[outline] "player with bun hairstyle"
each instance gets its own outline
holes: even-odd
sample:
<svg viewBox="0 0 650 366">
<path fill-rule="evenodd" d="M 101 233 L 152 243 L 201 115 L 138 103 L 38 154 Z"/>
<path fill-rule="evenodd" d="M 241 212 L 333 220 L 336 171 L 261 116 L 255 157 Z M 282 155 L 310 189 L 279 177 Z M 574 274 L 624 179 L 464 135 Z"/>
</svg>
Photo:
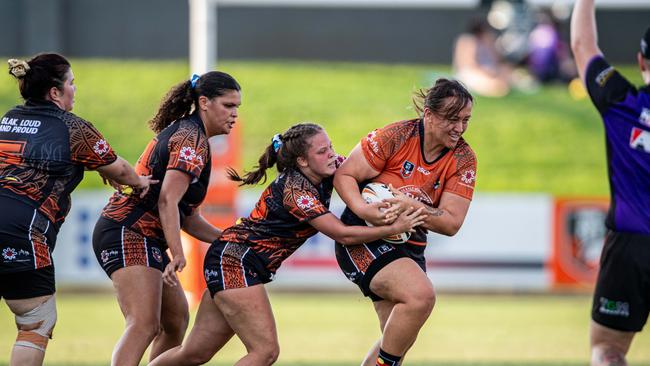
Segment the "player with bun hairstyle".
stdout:
<svg viewBox="0 0 650 366">
<path fill-rule="evenodd" d="M 438 79 L 434 86 L 416 95 L 415 108 L 422 114 L 421 118 L 393 123 L 373 131 L 363 138 L 337 172 L 334 181 L 335 188 L 347 206 L 341 218 L 347 225 L 365 225 L 365 221 L 375 225 L 381 223 L 381 213 L 374 208 L 367 206 L 359 192 L 359 186 L 369 181 L 383 183 L 390 186 L 396 198 L 386 199 L 398 213 L 410 207 L 422 209 L 429 215 L 405 244 L 395 245 L 383 240 L 356 246 L 336 245 L 337 260 L 345 275 L 359 286 L 364 295 L 371 298 L 379 320 L 382 337 L 368 354 L 362 365 L 369 366 L 389 366 L 398 365 L 409 348 L 415 341 L 419 331 L 432 311 L 435 301 L 434 289 L 426 274 L 425 252 L 427 231 L 453 236 L 462 226 L 473 195 L 476 176 L 476 155 L 462 137 L 468 126 L 474 99 L 458 81 Z"/>
<path fill-rule="evenodd" d="M 20 92 L 25 102 L 7 112 L 0 121 L 0 205 L 3 209 L 0 213 L 0 298 L 4 298 L 8 306 L 15 316 L 18 333 L 11 355 L 10 365 L 41 365 L 57 319 L 55 296 L 55 280 L 52 256 L 58 232 L 70 208 L 71 202 L 70 195 L 83 178 L 84 170 L 96 170 L 105 178 L 117 184 L 132 186 L 136 194 L 145 195 L 153 182 L 149 176 L 139 176 L 125 160 L 117 156 L 98 130 L 90 123 L 70 112 L 73 108 L 76 89 L 70 63 L 60 54 L 47 53 L 37 55 L 28 61 L 13 59 L 8 61 L 10 75 L 17 79 Z"/>
<path fill-rule="evenodd" d="M 270 282 L 283 261 L 299 248 L 308 239 L 319 231 L 343 244 L 357 244 L 373 241 L 386 236 L 411 230 L 423 222 L 422 210 L 407 209 L 397 219 L 390 208 L 377 217 L 378 221 L 392 224 L 378 227 L 350 226 L 344 224 L 328 209 L 333 188 L 333 175 L 342 159 L 335 152 L 324 128 L 312 123 L 299 123 L 282 134 L 275 135 L 258 162 L 257 168 L 241 177 L 235 170 L 229 170 L 230 178 L 244 185 L 253 185 L 266 180 L 266 170 L 276 165 L 280 174 L 263 192 L 250 216 L 224 231 L 220 238 L 212 243 L 205 258 L 204 273 L 208 288 L 202 298 L 193 329 L 183 345 L 165 353 L 153 361 L 150 365 L 196 365 L 205 363 L 236 334 L 249 352 L 234 365 L 272 365 L 279 356 L 279 346 L 273 314 L 264 284 Z M 386 203 L 376 203 L 369 206 L 377 210 Z"/>
<path fill-rule="evenodd" d="M 577 0 L 571 17 L 571 44 L 580 77 L 604 123 L 607 148 L 607 157 L 611 200 L 610 207 L 605 224 L 608 230 L 600 261 L 600 266 L 593 299 L 590 334 L 591 366 L 627 366 L 626 355 L 636 333 L 641 331 L 646 323 L 650 312 L 650 206 L 650 27 L 644 32 L 636 58 L 644 85 L 637 89 L 605 59 L 597 43 L 596 21 L 594 0 Z"/>
<path fill-rule="evenodd" d="M 136 170 L 142 174 L 151 175 L 162 182 L 143 196 L 129 195 L 118 192 L 111 197 L 96 225 L 93 236 L 93 244 L 97 260 L 112 281 L 116 291 L 117 299 L 126 321 L 126 329 L 114 349 L 112 365 L 137 365 L 151 342 L 150 359 L 182 342 L 189 320 L 188 306 L 183 290 L 177 283 L 176 271 L 181 272 L 186 264 L 181 242 L 180 229 L 203 242 L 212 242 L 221 234 L 220 230 L 207 222 L 201 214 L 199 207 L 206 195 L 210 179 L 211 157 L 208 138 L 229 133 L 234 126 L 241 100 L 240 87 L 234 77 L 222 72 L 212 71 L 200 76 L 196 75 L 174 86 L 163 100 L 156 115 L 149 123 L 156 136 L 147 146 L 137 163 Z M 171 261 L 166 252 L 168 248 L 171 253 Z"/>
</svg>

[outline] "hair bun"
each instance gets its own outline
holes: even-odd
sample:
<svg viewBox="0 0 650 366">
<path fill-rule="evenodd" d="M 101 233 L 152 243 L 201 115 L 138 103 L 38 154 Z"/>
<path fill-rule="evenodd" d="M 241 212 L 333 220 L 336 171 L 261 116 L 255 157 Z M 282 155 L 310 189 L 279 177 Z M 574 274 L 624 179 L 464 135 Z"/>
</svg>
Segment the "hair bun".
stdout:
<svg viewBox="0 0 650 366">
<path fill-rule="evenodd" d="M 13 59 L 9 59 L 8 62 L 9 69 L 9 73 L 18 79 L 23 78 L 30 69 L 30 67 L 27 62 L 23 60 Z"/>
</svg>

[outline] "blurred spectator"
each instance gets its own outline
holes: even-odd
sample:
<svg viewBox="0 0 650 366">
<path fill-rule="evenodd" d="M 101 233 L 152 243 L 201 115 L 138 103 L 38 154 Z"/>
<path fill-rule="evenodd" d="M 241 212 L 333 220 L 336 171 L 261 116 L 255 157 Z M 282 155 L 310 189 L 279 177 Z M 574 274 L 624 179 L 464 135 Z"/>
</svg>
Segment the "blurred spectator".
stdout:
<svg viewBox="0 0 650 366">
<path fill-rule="evenodd" d="M 453 65 L 456 78 L 462 82 L 472 91 L 483 96 L 498 97 L 506 95 L 510 89 L 509 80 L 512 72 L 510 66 L 505 63 L 495 47 L 496 37 L 492 29 L 484 20 L 474 19 L 470 23 L 466 32 L 460 35 L 456 41 L 453 57 Z"/>
<path fill-rule="evenodd" d="M 538 21 L 528 38 L 529 45 L 528 66 L 529 72 L 540 82 L 545 83 L 555 81 L 569 82 L 577 76 L 577 72 L 574 61 L 571 56 L 569 48 L 566 42 L 561 39 L 557 23 L 551 15 L 545 12 L 540 12 L 538 16 Z"/>
</svg>

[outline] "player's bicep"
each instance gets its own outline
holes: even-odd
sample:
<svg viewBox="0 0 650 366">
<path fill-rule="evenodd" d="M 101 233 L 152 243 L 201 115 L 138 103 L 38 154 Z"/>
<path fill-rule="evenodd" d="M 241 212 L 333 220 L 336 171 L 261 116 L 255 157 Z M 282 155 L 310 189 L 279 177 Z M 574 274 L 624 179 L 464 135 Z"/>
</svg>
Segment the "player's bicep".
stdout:
<svg viewBox="0 0 650 366">
<path fill-rule="evenodd" d="M 380 172 L 376 170 L 368 163 L 360 145 L 361 144 L 357 144 L 350 154 L 337 170 L 336 175 L 347 176 L 354 178 L 357 182 L 361 182 L 369 180 L 377 176 Z"/>
<path fill-rule="evenodd" d="M 186 172 L 174 169 L 170 169 L 166 171 L 162 184 L 159 199 L 159 203 L 172 203 L 177 204 L 188 189 L 192 176 Z"/>
</svg>

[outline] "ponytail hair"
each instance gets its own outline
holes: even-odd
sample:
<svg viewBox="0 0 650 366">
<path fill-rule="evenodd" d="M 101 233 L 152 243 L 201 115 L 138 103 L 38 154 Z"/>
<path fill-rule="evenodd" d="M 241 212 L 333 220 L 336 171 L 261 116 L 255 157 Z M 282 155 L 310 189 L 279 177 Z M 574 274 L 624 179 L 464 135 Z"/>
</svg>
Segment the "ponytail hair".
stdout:
<svg viewBox="0 0 650 366">
<path fill-rule="evenodd" d="M 8 60 L 9 74 L 18 80 L 19 89 L 23 99 L 45 100 L 51 88 L 55 87 L 62 90 L 65 82 L 67 74 L 71 67 L 69 61 L 64 57 L 55 53 L 43 53 L 35 56 L 27 61 L 15 59 Z"/>
<path fill-rule="evenodd" d="M 198 100 L 201 95 L 211 99 L 222 96 L 230 91 L 240 91 L 241 87 L 233 77 L 228 74 L 217 71 L 211 71 L 200 76 L 193 76 L 192 79 L 181 82 L 171 88 L 163 99 L 155 116 L 148 122 L 149 126 L 155 133 L 159 133 L 173 122 L 181 118 L 189 116 L 193 111 L 198 109 Z"/>
<path fill-rule="evenodd" d="M 473 102 L 473 97 L 459 81 L 439 78 L 431 88 L 424 90 L 420 90 L 415 93 L 413 100 L 414 107 L 420 117 L 426 108 L 443 118 L 448 119 L 455 117 L 468 103 Z M 450 103 L 446 102 L 446 99 L 452 97 L 453 99 Z"/>
<path fill-rule="evenodd" d="M 234 168 L 227 168 L 227 173 L 231 181 L 240 182 L 240 186 L 247 185 L 254 185 L 260 182 L 265 183 L 267 179 L 266 170 L 276 164 L 278 172 L 282 173 L 291 168 L 298 169 L 297 161 L 298 157 L 306 157 L 306 154 L 310 147 L 308 140 L 315 135 L 323 131 L 323 129 L 320 125 L 306 122 L 294 125 L 282 134 L 276 135 L 268 146 L 258 160 L 258 164 L 253 171 L 246 172 L 242 178 Z"/>
</svg>

